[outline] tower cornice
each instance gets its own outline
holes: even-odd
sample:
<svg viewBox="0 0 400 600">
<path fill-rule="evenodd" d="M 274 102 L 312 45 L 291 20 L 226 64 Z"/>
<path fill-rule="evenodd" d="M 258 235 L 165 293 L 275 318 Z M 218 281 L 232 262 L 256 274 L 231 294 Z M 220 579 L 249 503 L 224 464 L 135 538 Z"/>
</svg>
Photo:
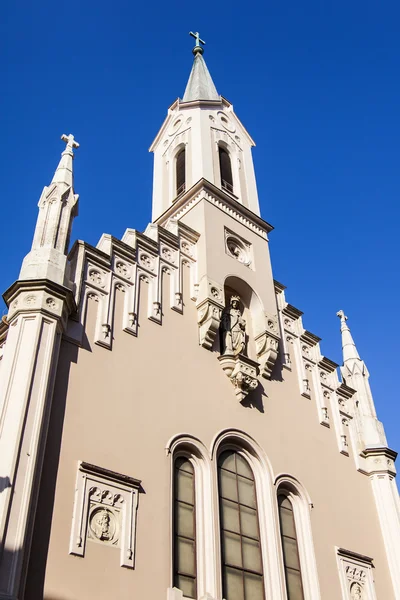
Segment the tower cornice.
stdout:
<svg viewBox="0 0 400 600">
<path fill-rule="evenodd" d="M 203 200 L 207 201 L 214 204 L 247 227 L 262 237 L 268 240 L 268 233 L 274 229 L 274 227 L 229 195 L 205 179 L 200 179 L 159 217 L 155 221 L 156 224 L 163 225 L 173 217 L 179 220 L 196 205 Z"/>
</svg>

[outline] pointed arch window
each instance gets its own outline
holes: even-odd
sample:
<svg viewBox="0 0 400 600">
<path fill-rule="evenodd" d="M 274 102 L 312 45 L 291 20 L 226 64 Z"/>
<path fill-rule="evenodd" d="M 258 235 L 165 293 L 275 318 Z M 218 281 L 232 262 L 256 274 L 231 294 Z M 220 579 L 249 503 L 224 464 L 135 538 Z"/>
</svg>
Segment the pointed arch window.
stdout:
<svg viewBox="0 0 400 600">
<path fill-rule="evenodd" d="M 288 496 L 281 492 L 278 496 L 278 504 L 281 536 L 285 575 L 288 600 L 304 600 L 304 595 L 300 565 L 300 561 L 296 529 L 292 503 Z"/>
<path fill-rule="evenodd" d="M 254 475 L 247 461 L 236 451 L 227 450 L 221 453 L 218 460 L 218 476 L 221 538 L 223 597 L 227 600 L 264 600 L 264 585 L 259 526 Z"/>
<path fill-rule="evenodd" d="M 186 167 L 185 148 L 182 148 L 179 152 L 176 157 L 176 195 L 178 196 L 184 192 L 186 188 Z"/>
<path fill-rule="evenodd" d="M 233 194 L 233 181 L 231 161 L 230 156 L 227 150 L 219 145 L 219 160 L 221 180 L 221 188 Z"/>
<path fill-rule="evenodd" d="M 173 576 L 174 582 L 174 586 L 180 589 L 185 597 L 190 598 L 197 598 L 196 547 L 195 493 L 195 477 L 194 468 L 190 460 L 186 457 L 177 457 L 174 462 L 174 513 L 173 517 L 174 531 L 174 571 Z"/>
</svg>

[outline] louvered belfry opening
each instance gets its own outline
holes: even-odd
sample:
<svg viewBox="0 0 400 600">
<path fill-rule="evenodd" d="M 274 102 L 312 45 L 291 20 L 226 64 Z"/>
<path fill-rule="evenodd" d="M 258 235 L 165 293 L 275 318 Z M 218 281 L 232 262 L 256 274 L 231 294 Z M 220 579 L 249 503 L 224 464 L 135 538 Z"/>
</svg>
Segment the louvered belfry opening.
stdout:
<svg viewBox="0 0 400 600">
<path fill-rule="evenodd" d="M 221 187 L 226 191 L 233 193 L 233 180 L 231 162 L 229 154 L 224 148 L 220 146 L 219 149 L 219 157 L 221 180 Z"/>
<path fill-rule="evenodd" d="M 180 150 L 176 158 L 176 195 L 178 196 L 184 192 L 186 188 L 186 184 L 185 153 L 185 149 Z"/>
</svg>

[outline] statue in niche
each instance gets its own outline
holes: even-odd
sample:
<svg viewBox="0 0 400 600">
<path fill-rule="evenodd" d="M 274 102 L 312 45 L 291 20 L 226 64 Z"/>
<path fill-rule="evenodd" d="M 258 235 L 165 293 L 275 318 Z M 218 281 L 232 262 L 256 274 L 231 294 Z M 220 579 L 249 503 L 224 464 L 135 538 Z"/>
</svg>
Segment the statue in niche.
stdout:
<svg viewBox="0 0 400 600">
<path fill-rule="evenodd" d="M 221 339 L 221 355 L 231 355 L 246 354 L 246 322 L 242 315 L 240 308 L 240 304 L 241 304 L 239 296 L 233 295 L 230 299 L 229 305 L 223 311 L 221 317 L 220 331 Z"/>
<path fill-rule="evenodd" d="M 363 596 L 363 592 L 362 588 L 360 584 L 356 582 L 351 587 L 351 596 L 352 600 L 362 600 Z"/>
</svg>

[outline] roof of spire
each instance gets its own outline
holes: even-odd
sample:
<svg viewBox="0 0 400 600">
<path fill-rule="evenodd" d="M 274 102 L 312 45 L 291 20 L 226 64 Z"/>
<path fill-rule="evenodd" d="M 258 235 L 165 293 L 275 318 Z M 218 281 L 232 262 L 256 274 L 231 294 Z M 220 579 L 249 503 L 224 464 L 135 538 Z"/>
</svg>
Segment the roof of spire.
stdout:
<svg viewBox="0 0 400 600">
<path fill-rule="evenodd" d="M 221 99 L 217 91 L 208 69 L 202 55 L 204 51 L 200 44 L 206 44 L 200 38 L 198 33 L 190 33 L 196 40 L 196 44 L 193 49 L 194 61 L 190 75 L 183 98 L 183 102 L 187 102 L 199 100 L 205 100 L 218 101 Z"/>
<path fill-rule="evenodd" d="M 348 360 L 360 360 L 360 357 L 353 339 L 349 328 L 346 322 L 347 321 L 347 317 L 341 309 L 337 314 L 341 321 L 342 346 L 343 352 L 343 360 L 345 365 Z"/>
<path fill-rule="evenodd" d="M 73 185 L 73 162 L 74 154 L 73 149 L 79 147 L 79 143 L 75 141 L 73 134 L 65 135 L 64 133 L 61 137 L 62 140 L 67 143 L 66 149 L 62 152 L 60 161 L 52 180 L 52 183 L 63 183 L 70 187 Z"/>
</svg>

